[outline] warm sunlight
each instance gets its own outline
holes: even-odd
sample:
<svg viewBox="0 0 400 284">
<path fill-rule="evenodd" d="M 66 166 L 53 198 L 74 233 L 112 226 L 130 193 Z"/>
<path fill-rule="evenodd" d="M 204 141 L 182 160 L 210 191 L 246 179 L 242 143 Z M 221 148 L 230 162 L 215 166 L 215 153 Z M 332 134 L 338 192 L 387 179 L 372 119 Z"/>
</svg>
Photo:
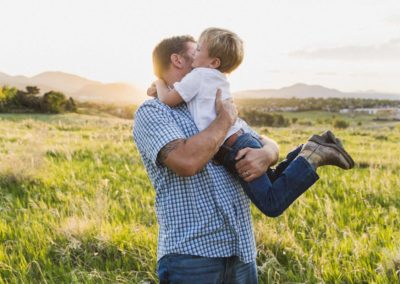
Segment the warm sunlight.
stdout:
<svg viewBox="0 0 400 284">
<path fill-rule="evenodd" d="M 186 284 L 361 283 L 400 283 L 400 0 L 239 0 L 195 1 L 173 0 L 1 0 L 0 34 L 0 283 L 92 283 Z"/>
<path fill-rule="evenodd" d="M 211 4 L 204 1 L 131 1 L 127 0 L 115 1 L 52 1 L 48 0 L 34 1 L 3 1 L 0 23 L 3 40 L 0 49 L 0 71 L 10 75 L 33 76 L 45 71 L 60 71 L 74 74 L 102 82 L 128 82 L 144 89 L 154 79 L 151 68 L 151 52 L 156 43 L 165 37 L 173 35 L 190 34 L 197 37 L 204 28 L 211 26 L 225 27 L 238 33 L 245 41 L 245 60 L 238 70 L 231 75 L 232 91 L 249 89 L 280 88 L 298 83 L 315 84 L 344 91 L 362 91 L 373 90 L 392 93 L 400 93 L 398 81 L 400 53 L 400 3 L 394 0 L 344 1 L 250 1 L 245 4 L 241 1 L 218 1 Z"/>
</svg>

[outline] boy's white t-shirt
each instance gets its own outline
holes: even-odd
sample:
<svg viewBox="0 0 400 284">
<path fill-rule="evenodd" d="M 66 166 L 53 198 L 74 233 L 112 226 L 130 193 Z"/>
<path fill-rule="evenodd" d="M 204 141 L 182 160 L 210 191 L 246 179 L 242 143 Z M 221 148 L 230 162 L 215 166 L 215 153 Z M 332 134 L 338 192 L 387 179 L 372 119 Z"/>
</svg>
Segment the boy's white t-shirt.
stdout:
<svg viewBox="0 0 400 284">
<path fill-rule="evenodd" d="M 174 84 L 174 88 L 186 103 L 190 112 L 199 131 L 206 129 L 216 117 L 215 101 L 217 89 L 221 89 L 222 100 L 231 98 L 229 87 L 229 83 L 225 75 L 218 70 L 210 68 L 199 67 L 194 69 L 184 77 L 181 81 Z M 237 119 L 233 126 L 230 129 L 225 139 L 235 133 L 242 128 L 243 128 L 242 121 Z"/>
</svg>

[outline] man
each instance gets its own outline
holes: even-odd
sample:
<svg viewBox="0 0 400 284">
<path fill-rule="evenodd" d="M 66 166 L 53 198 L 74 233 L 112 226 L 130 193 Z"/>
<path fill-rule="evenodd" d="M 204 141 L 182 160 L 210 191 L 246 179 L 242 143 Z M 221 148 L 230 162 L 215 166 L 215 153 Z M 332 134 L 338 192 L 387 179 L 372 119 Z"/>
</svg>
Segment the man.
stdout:
<svg viewBox="0 0 400 284">
<path fill-rule="evenodd" d="M 219 149 L 229 129 L 238 116 L 236 110 L 230 101 L 222 101 L 217 93 L 216 105 L 217 117 L 209 127 L 199 133 L 185 103 L 171 109 L 156 99 L 144 103 L 138 110 L 135 117 L 134 138 L 156 192 L 156 210 L 159 227 L 157 272 L 161 283 L 257 283 L 257 275 L 255 259 L 256 252 L 248 198 L 244 193 L 238 181 L 223 167 L 210 162 Z M 154 70 L 157 77 L 162 78 L 169 87 L 180 80 L 190 71 L 196 47 L 194 39 L 189 36 L 167 38 L 160 42 L 153 51 Z M 259 176 L 278 160 L 278 145 L 270 139 L 262 137 L 264 147 L 259 149 L 243 149 L 237 156 L 244 156 L 236 166 L 239 172 L 250 171 Z M 335 163 L 335 151 L 323 151 L 326 147 L 308 142 L 300 154 L 309 168 Z M 258 135 L 248 127 L 243 131 Z M 313 183 L 318 177 L 312 169 Z"/>
</svg>

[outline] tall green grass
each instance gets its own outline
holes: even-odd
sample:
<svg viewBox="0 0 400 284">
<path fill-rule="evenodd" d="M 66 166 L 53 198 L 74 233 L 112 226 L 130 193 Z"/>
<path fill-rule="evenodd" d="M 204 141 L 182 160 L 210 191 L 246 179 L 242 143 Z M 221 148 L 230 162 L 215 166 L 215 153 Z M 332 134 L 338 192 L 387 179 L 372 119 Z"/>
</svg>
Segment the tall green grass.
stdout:
<svg viewBox="0 0 400 284">
<path fill-rule="evenodd" d="M 154 193 L 131 137 L 132 122 L 113 118 L 71 114 L 55 116 L 0 115 L 0 283 L 157 283 L 155 272 L 157 236 L 157 225 L 154 208 Z M 348 172 L 330 166 L 319 170 L 320 180 L 280 217 L 274 219 L 263 216 L 253 207 L 252 212 L 258 251 L 257 261 L 260 283 L 395 283 L 399 281 L 400 259 L 400 176 L 399 126 L 374 124 L 364 120 L 362 126 L 334 132 L 340 137 L 357 162 L 357 168 Z M 298 144 L 305 141 L 312 133 L 319 132 L 330 126 L 323 122 L 312 126 L 294 125 L 288 128 L 258 129 L 280 143 L 282 155 Z"/>
</svg>

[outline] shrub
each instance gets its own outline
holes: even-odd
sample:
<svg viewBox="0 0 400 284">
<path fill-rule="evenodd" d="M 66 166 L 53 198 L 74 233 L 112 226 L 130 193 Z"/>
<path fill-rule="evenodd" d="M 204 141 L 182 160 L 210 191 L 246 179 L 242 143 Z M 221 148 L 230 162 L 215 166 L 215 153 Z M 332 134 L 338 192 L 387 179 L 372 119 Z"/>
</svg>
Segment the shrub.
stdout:
<svg viewBox="0 0 400 284">
<path fill-rule="evenodd" d="M 75 101 L 70 97 L 65 104 L 65 110 L 71 112 L 75 112 L 77 111 L 77 107 Z"/>
<path fill-rule="evenodd" d="M 249 109 L 245 109 L 241 111 L 240 112 L 240 117 L 242 117 L 245 121 L 251 125 L 264 126 L 285 127 L 290 125 L 290 121 L 282 115 L 280 114 L 268 113 L 261 111 L 253 110 Z"/>
<path fill-rule="evenodd" d="M 59 92 L 58 92 L 51 91 L 44 94 L 41 101 L 41 107 L 42 111 L 52 113 L 61 113 L 64 109 L 66 99 L 65 95 Z"/>
<path fill-rule="evenodd" d="M 335 128 L 346 129 L 349 125 L 349 123 L 348 122 L 344 120 L 341 120 L 337 119 L 339 120 L 334 120 L 333 125 Z"/>
<path fill-rule="evenodd" d="M 67 99 L 64 93 L 52 91 L 46 93 L 42 96 L 39 95 L 40 89 L 35 86 L 27 86 L 25 91 L 14 88 L 11 88 L 7 86 L 0 87 L 0 112 L 8 112 L 15 113 L 27 112 L 61 113 L 66 111 L 75 112 L 77 109 L 75 101 L 71 98 Z"/>
<path fill-rule="evenodd" d="M 309 120 L 302 120 L 298 122 L 299 125 L 306 126 L 313 126 L 313 122 Z"/>
<path fill-rule="evenodd" d="M 382 140 L 387 141 L 388 139 L 389 138 L 385 135 L 376 135 L 373 137 L 377 140 Z"/>
</svg>

